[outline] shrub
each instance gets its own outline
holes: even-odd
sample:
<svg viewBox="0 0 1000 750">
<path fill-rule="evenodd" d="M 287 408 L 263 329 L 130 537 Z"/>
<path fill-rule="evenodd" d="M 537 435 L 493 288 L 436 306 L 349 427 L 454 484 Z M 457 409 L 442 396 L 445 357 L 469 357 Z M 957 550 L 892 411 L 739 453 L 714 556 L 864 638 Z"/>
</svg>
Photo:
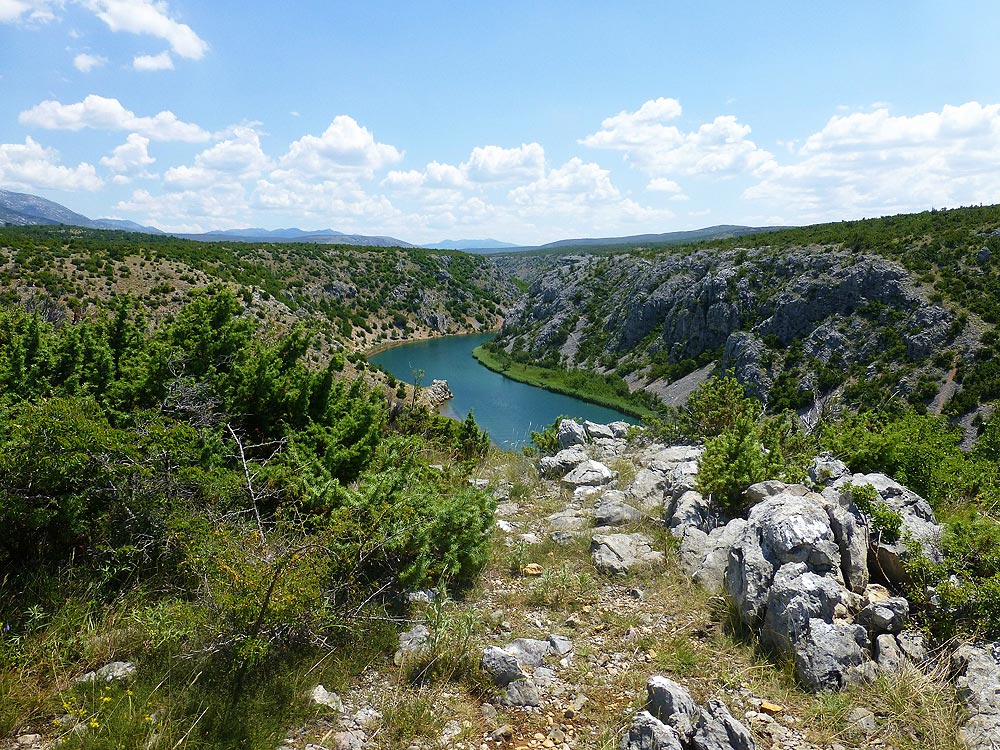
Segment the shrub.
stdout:
<svg viewBox="0 0 1000 750">
<path fill-rule="evenodd" d="M 690 396 L 681 416 L 682 430 L 691 438 L 706 438 L 718 436 L 727 431 L 734 429 L 743 418 L 756 418 L 762 411 L 760 403 L 754 399 L 747 397 L 743 386 L 732 376 L 728 374 L 722 377 L 714 377 L 699 386 Z"/>
<path fill-rule="evenodd" d="M 854 501 L 858 508 L 869 517 L 872 529 L 878 533 L 880 539 L 888 543 L 893 543 L 899 540 L 902 523 L 902 516 L 881 500 L 873 485 L 849 486 L 848 488 Z"/>
<path fill-rule="evenodd" d="M 768 478 L 770 466 L 765 454 L 757 424 L 746 415 L 739 417 L 730 428 L 717 435 L 706 440 L 705 449 L 698 461 L 697 490 L 705 495 L 709 495 L 724 508 L 730 511 L 740 510 L 743 491 L 750 485 Z"/>
</svg>

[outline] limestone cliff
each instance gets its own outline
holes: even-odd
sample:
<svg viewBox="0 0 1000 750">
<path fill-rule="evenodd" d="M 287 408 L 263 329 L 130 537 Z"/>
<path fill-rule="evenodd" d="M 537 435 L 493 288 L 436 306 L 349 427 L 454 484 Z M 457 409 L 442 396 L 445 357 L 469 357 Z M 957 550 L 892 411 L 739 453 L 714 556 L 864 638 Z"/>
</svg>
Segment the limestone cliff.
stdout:
<svg viewBox="0 0 1000 750">
<path fill-rule="evenodd" d="M 567 256 L 533 282 L 527 293 L 508 315 L 496 343 L 515 357 L 555 365 L 611 370 L 642 387 L 677 379 L 714 359 L 734 371 L 759 396 L 778 406 L 803 407 L 842 385 L 864 383 L 877 364 L 881 389 L 896 390 L 924 402 L 933 397 L 955 354 L 970 345 L 964 320 L 934 302 L 903 266 L 881 257 L 825 246 L 806 246 L 781 250 L 740 248 L 724 251 L 709 247 L 684 252 L 598 256 Z"/>
</svg>

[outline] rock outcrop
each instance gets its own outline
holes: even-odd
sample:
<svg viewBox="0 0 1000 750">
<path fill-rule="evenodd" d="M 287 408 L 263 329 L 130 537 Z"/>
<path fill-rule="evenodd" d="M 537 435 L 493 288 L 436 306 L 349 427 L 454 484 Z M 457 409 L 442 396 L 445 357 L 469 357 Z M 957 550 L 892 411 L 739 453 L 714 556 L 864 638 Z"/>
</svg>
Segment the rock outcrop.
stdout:
<svg viewBox="0 0 1000 750">
<path fill-rule="evenodd" d="M 495 341 L 509 352 L 524 351 L 536 359 L 561 358 L 571 366 L 596 368 L 604 358 L 613 359 L 632 383 L 656 393 L 654 361 L 675 364 L 720 352 L 722 368 L 732 369 L 754 394 L 767 401 L 774 382 L 784 374 L 795 377 L 805 400 L 821 394 L 821 368 L 849 369 L 878 362 L 880 372 L 891 373 L 903 363 L 885 358 L 886 310 L 910 360 L 937 376 L 945 373 L 930 357 L 945 346 L 953 319 L 946 310 L 927 299 L 903 266 L 880 257 L 827 247 L 799 247 L 776 252 L 766 249 L 704 249 L 685 254 L 667 253 L 644 257 L 622 254 L 608 257 L 568 256 L 533 282 L 524 298 L 509 312 Z M 804 356 L 786 361 L 785 353 L 794 344 Z"/>
<path fill-rule="evenodd" d="M 744 725 L 732 716 L 725 704 L 714 699 L 704 707 L 697 705 L 685 688 L 677 682 L 663 676 L 652 676 L 647 683 L 647 709 L 637 713 L 620 742 L 620 750 L 755 750 L 756 745 L 751 734 Z"/>
<path fill-rule="evenodd" d="M 972 750 L 995 750 L 1000 742 L 1000 644 L 993 643 L 985 646 L 965 645 L 959 647 L 955 653 L 952 660 L 957 679 L 958 692 L 970 717 L 963 730 L 963 738 Z"/>
</svg>

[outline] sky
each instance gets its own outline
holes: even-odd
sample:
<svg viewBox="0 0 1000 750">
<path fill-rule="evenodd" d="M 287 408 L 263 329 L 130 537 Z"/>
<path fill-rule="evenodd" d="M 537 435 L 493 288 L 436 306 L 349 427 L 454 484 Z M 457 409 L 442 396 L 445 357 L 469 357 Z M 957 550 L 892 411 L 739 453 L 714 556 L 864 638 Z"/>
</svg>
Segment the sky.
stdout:
<svg viewBox="0 0 1000 750">
<path fill-rule="evenodd" d="M 288 0 L 0 0 L 0 188 L 41 195 L 93 218 L 122 218 L 180 233 L 248 227 L 322 229 L 396 237 L 413 243 L 486 237 L 522 244 L 691 229 L 720 224 L 795 225 L 1000 201 L 1000 2 L 844 1 L 836 3 L 667 0 L 465 2 Z"/>
</svg>

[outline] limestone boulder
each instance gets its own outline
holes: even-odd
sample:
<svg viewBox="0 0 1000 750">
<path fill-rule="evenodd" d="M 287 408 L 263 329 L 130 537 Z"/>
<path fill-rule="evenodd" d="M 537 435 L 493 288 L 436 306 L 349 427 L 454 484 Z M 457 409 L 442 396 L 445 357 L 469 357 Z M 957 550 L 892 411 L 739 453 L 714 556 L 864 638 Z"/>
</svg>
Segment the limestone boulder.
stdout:
<svg viewBox="0 0 1000 750">
<path fill-rule="evenodd" d="M 861 610 L 857 618 L 858 623 L 868 629 L 869 632 L 876 634 L 901 632 L 907 623 L 909 614 L 909 603 L 904 597 L 892 597 L 882 601 L 870 603 Z"/>
<path fill-rule="evenodd" d="M 940 547 L 943 527 L 938 524 L 930 504 L 923 498 L 884 474 L 873 473 L 842 478 L 838 483 L 856 486 L 871 485 L 879 495 L 879 500 L 901 516 L 901 536 L 896 542 L 878 538 L 874 540 L 868 562 L 870 573 L 895 587 L 903 587 L 910 582 L 904 565 L 910 553 L 904 538 L 908 537 L 919 543 L 923 555 L 934 562 L 941 562 L 943 558 Z"/>
<path fill-rule="evenodd" d="M 615 438 L 622 439 L 627 438 L 633 426 L 627 422 L 623 421 L 615 421 L 608 424 L 607 426 Z"/>
<path fill-rule="evenodd" d="M 672 727 L 685 742 L 689 741 L 694 734 L 696 726 L 701 716 L 701 710 L 695 702 L 686 688 L 669 678 L 657 675 L 649 678 L 647 682 L 647 704 L 650 714 Z"/>
<path fill-rule="evenodd" d="M 635 568 L 663 564 L 665 554 L 652 548 L 652 540 L 644 534 L 617 534 L 595 534 L 592 539 L 590 550 L 593 563 L 600 572 L 613 575 L 623 575 Z"/>
<path fill-rule="evenodd" d="M 676 733 L 673 729 L 659 720 L 646 711 L 640 711 L 635 716 L 623 736 L 619 745 L 620 750 L 684 750 Z"/>
<path fill-rule="evenodd" d="M 807 633 L 797 643 L 795 653 L 795 673 L 798 680 L 806 689 L 815 692 L 827 690 L 837 691 L 858 683 L 870 675 L 864 665 L 871 664 L 869 654 L 870 646 L 865 629 L 859 625 L 840 623 L 831 623 L 815 618 L 808 622 Z"/>
<path fill-rule="evenodd" d="M 818 486 L 828 486 L 845 477 L 851 476 L 852 473 L 844 462 L 827 453 L 814 457 L 808 468 L 808 477 Z"/>
<path fill-rule="evenodd" d="M 597 423 L 587 420 L 583 426 L 587 435 L 591 440 L 602 439 L 613 439 L 616 437 L 609 425 Z"/>
<path fill-rule="evenodd" d="M 666 521 L 673 535 L 679 538 L 683 535 L 685 529 L 692 526 L 707 532 L 712 526 L 712 511 L 710 502 L 701 493 L 690 489 L 682 492 L 677 499 L 668 506 L 665 516 Z"/>
<path fill-rule="evenodd" d="M 587 435 L 584 427 L 574 420 L 568 419 L 562 419 L 557 429 L 557 439 L 561 447 L 565 449 L 575 445 L 585 445 L 587 442 Z"/>
<path fill-rule="evenodd" d="M 619 526 L 624 524 L 638 522 L 644 518 L 644 514 L 638 509 L 619 499 L 618 495 L 623 493 L 613 492 L 615 493 L 607 493 L 598 500 L 593 512 L 593 518 L 595 526 Z"/>
<path fill-rule="evenodd" d="M 832 530 L 840 551 L 841 561 L 841 570 L 845 584 L 853 591 L 859 593 L 865 590 L 870 580 L 868 564 L 869 548 L 869 527 L 862 514 L 855 504 L 850 493 L 834 488 L 828 488 L 822 493 L 823 505 L 827 512 Z"/>
<path fill-rule="evenodd" d="M 589 458 L 582 446 L 577 445 L 561 450 L 552 456 L 544 456 L 538 461 L 539 472 L 545 477 L 554 477 L 564 475 Z"/>
<path fill-rule="evenodd" d="M 795 653 L 799 643 L 809 634 L 810 623 L 817 618 L 831 624 L 836 619 L 847 619 L 850 604 L 844 600 L 852 595 L 832 578 L 820 576 L 810 571 L 804 563 L 788 563 L 780 568 L 774 578 L 768 593 L 765 615 L 761 631 L 761 641 L 784 654 Z"/>
<path fill-rule="evenodd" d="M 755 750 L 756 745 L 751 734 L 743 724 L 734 718 L 725 705 L 720 700 L 710 700 L 703 711 L 690 744 L 691 750 Z"/>
<path fill-rule="evenodd" d="M 971 750 L 995 750 L 1000 733 L 1000 643 L 991 643 L 979 646 L 967 644 L 958 648 L 952 658 L 953 670 L 957 677 L 956 686 L 969 718 L 962 730 L 962 738 Z"/>
<path fill-rule="evenodd" d="M 730 551 L 740 538 L 747 523 L 745 519 L 736 518 L 724 526 L 718 527 L 707 533 L 694 526 L 687 527 L 681 539 L 679 562 L 684 572 L 708 590 L 719 593 L 722 589 Z"/>
<path fill-rule="evenodd" d="M 638 471 L 634 480 L 627 490 L 627 494 L 636 504 L 645 509 L 661 508 L 666 497 L 667 477 L 664 473 L 647 468 L 643 468 Z"/>
<path fill-rule="evenodd" d="M 561 483 L 565 486 L 574 490 L 580 487 L 600 487 L 609 484 L 617 477 L 617 473 L 598 461 L 588 459 L 577 466 L 562 478 Z"/>
</svg>

